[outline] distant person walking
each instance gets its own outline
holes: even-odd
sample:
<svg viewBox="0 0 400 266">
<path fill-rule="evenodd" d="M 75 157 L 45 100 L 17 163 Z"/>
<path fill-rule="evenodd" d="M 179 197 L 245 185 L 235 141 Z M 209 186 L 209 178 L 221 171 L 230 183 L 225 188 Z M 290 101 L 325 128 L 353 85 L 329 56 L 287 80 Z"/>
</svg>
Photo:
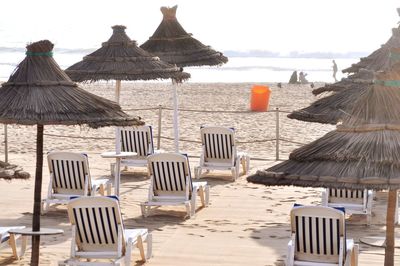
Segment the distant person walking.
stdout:
<svg viewBox="0 0 400 266">
<path fill-rule="evenodd" d="M 337 82 L 336 73 L 337 75 L 338 68 L 336 63 L 335 60 L 332 60 L 333 64 L 332 68 L 333 70 L 333 77 L 335 81 L 336 82 Z"/>
</svg>

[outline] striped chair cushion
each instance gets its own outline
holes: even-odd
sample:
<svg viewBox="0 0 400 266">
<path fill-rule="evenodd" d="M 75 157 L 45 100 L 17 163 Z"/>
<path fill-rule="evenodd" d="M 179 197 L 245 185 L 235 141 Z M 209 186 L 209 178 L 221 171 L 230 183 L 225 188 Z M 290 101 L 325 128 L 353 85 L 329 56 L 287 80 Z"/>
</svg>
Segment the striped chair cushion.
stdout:
<svg viewBox="0 0 400 266">
<path fill-rule="evenodd" d="M 109 251 L 112 250 L 117 251 L 118 247 L 118 223 L 120 219 L 118 217 L 118 210 L 113 207 L 75 207 L 72 209 L 73 213 L 73 222 L 76 226 L 76 242 L 79 249 L 86 251 L 100 251 L 105 250 Z"/>
<path fill-rule="evenodd" d="M 341 232 L 339 219 L 303 216 L 295 216 L 295 223 L 296 229 L 295 238 L 296 244 L 295 259 L 319 262 L 328 262 L 337 263 L 338 259 L 340 244 L 340 238 Z"/>
<path fill-rule="evenodd" d="M 350 198 L 364 198 L 364 190 L 359 190 L 353 189 L 355 190 L 349 189 L 335 189 L 331 188 L 329 189 L 328 189 L 330 198 L 331 197 Z"/>
<path fill-rule="evenodd" d="M 329 198 L 329 203 L 346 203 L 363 204 L 364 199 L 364 195 L 365 197 L 367 192 L 366 190 L 339 189 L 336 189 L 330 188 L 329 190 L 328 188 Z"/>
<path fill-rule="evenodd" d="M 202 137 L 202 141 L 205 149 L 205 155 L 206 159 L 208 158 L 217 159 L 221 159 L 228 160 L 232 158 L 233 154 L 233 148 L 234 144 L 233 139 L 233 135 L 231 134 L 224 134 L 208 133 L 204 133 Z"/>
<path fill-rule="evenodd" d="M 120 132 L 121 132 L 121 150 L 124 152 L 135 152 L 141 157 L 145 157 L 151 153 L 153 149 L 153 144 L 151 131 L 151 127 L 146 127 L 144 131 L 142 127 L 136 131 L 135 128 L 130 129 L 126 129 L 122 128 Z"/>
<path fill-rule="evenodd" d="M 77 191 L 79 195 L 83 195 L 84 191 L 85 178 L 88 176 L 88 170 L 85 166 L 85 161 L 66 160 L 56 159 L 51 159 L 50 161 L 52 168 L 53 183 L 52 184 L 53 188 L 56 193 L 60 193 L 64 192 L 68 190 L 73 190 Z M 90 182 L 90 177 L 88 181 Z M 89 187 L 90 190 L 90 183 Z"/>
<path fill-rule="evenodd" d="M 180 161 L 181 162 L 169 161 L 151 161 L 151 169 L 152 175 L 154 179 L 154 191 L 157 195 L 159 192 L 168 191 L 185 192 L 186 188 L 186 176 L 191 173 L 187 173 L 185 170 L 185 163 Z M 193 188 L 191 182 L 189 186 L 189 191 L 191 192 Z"/>
</svg>

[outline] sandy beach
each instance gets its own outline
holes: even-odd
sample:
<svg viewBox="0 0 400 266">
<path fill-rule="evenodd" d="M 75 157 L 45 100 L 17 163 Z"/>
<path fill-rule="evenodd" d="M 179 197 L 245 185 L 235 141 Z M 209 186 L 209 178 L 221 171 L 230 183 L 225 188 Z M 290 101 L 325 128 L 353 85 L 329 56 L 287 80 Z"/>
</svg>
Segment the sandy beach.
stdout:
<svg viewBox="0 0 400 266">
<path fill-rule="evenodd" d="M 246 176 L 242 176 L 235 182 L 229 181 L 229 173 L 213 173 L 205 178 L 211 186 L 210 207 L 198 210 L 194 219 L 184 219 L 184 208 L 161 208 L 145 219 L 141 216 L 139 204 L 147 198 L 149 182 L 145 168 L 136 168 L 123 173 L 120 202 L 126 227 L 147 227 L 153 234 L 153 256 L 145 265 L 283 265 L 289 234 L 289 212 L 294 203 L 309 204 L 320 204 L 322 189 L 287 187 L 268 187 L 247 183 Z M 250 83 L 185 83 L 178 86 L 179 108 L 186 110 L 200 110 L 209 112 L 180 111 L 180 139 L 180 149 L 189 155 L 192 170 L 197 164 L 201 149 L 199 129 L 200 125 L 218 125 L 235 127 L 239 150 L 248 152 L 252 159 L 250 173 L 275 165 L 275 134 L 276 112 L 263 113 L 249 112 Z M 30 226 L 32 217 L 35 159 L 36 127 L 9 126 L 9 161 L 22 167 L 33 176 L 28 180 L 0 181 L 0 226 L 21 225 Z M 309 85 L 286 85 L 281 88 L 272 83 L 267 85 L 272 89 L 269 110 L 280 109 L 280 136 L 287 141 L 280 141 L 280 159 L 286 159 L 292 150 L 299 147 L 299 143 L 308 143 L 334 129 L 334 126 L 303 122 L 286 118 L 286 113 L 307 106 L 317 98 L 313 96 Z M 84 152 L 89 155 L 90 168 L 92 177 L 109 176 L 111 159 L 104 159 L 99 155 L 105 151 L 112 151 L 114 147 L 114 128 L 103 128 L 96 130 L 84 127 L 45 126 L 44 153 L 54 150 Z M 121 106 L 130 114 L 139 116 L 148 124 L 153 126 L 153 132 L 157 136 L 159 107 L 172 108 L 172 85 L 166 82 L 154 83 L 122 83 L 121 91 Z M 384 249 L 368 246 L 359 242 L 360 238 L 366 236 L 383 236 L 385 231 L 386 193 L 378 192 L 373 207 L 372 225 L 366 228 L 363 216 L 352 216 L 347 221 L 347 235 L 360 245 L 359 265 L 383 265 Z M 65 233 L 59 236 L 41 237 L 40 265 L 55 265 L 69 256 L 71 233 L 65 206 L 52 207 L 41 219 L 42 227 L 63 229 Z M 161 149 L 168 151 L 173 149 L 172 110 L 162 109 Z M 86 90 L 109 99 L 114 99 L 114 82 L 83 85 Z M 10 248 L 4 246 L 0 251 L 0 265 L 29 265 L 30 255 L 29 247 L 21 261 L 12 261 Z M 49 177 L 46 159 L 43 170 L 44 175 L 42 198 L 46 196 Z M 400 265 L 400 256 L 398 248 L 394 263 Z M 4 145 L 0 145 L 0 156 L 4 155 Z M 136 249 L 133 256 L 136 261 L 140 257 Z M 5 139 L 0 125 L 0 140 Z M 135 265 L 143 265 L 138 260 Z"/>
</svg>

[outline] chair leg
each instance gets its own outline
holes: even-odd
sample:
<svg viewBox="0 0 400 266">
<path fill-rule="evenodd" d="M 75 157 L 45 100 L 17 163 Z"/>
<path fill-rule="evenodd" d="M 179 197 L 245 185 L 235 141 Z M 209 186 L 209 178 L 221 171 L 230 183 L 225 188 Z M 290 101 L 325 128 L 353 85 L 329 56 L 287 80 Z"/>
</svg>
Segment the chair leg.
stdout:
<svg viewBox="0 0 400 266">
<path fill-rule="evenodd" d="M 101 184 L 99 187 L 99 193 L 101 196 L 105 196 L 105 193 L 104 184 Z"/>
<path fill-rule="evenodd" d="M 250 157 L 248 156 L 246 156 L 246 174 L 249 174 L 250 166 Z"/>
<path fill-rule="evenodd" d="M 106 187 L 107 195 L 110 196 L 111 195 L 112 183 L 110 182 L 108 183 L 107 183 Z"/>
<path fill-rule="evenodd" d="M 185 203 L 186 213 L 187 211 L 187 215 L 190 219 L 192 216 L 192 207 L 190 203 Z"/>
<path fill-rule="evenodd" d="M 146 240 L 147 244 L 147 251 L 146 258 L 147 260 L 151 258 L 152 256 L 152 235 L 153 234 L 149 233 L 148 232 Z"/>
<path fill-rule="evenodd" d="M 132 249 L 133 248 L 132 245 L 132 241 L 126 241 L 128 242 L 126 248 L 125 256 L 124 260 L 124 264 L 127 266 L 130 266 L 131 265 Z"/>
<path fill-rule="evenodd" d="M 236 167 L 232 167 L 231 170 L 232 176 L 232 180 L 235 181 L 236 179 L 236 175 L 237 175 L 236 171 Z"/>
<path fill-rule="evenodd" d="M 143 217 L 147 217 L 148 215 L 148 211 L 150 207 L 148 206 L 146 206 L 142 204 L 141 207 L 141 212 Z"/>
<path fill-rule="evenodd" d="M 17 242 L 16 240 L 17 238 L 15 234 L 10 234 L 10 236 L 9 243 L 13 253 L 14 258 L 18 260 L 20 260 L 23 255 L 25 254 L 27 243 L 27 236 L 23 235 L 21 237 L 21 247 L 20 252 L 18 252 L 17 247 Z"/>
<path fill-rule="evenodd" d="M 198 166 L 199 167 L 195 167 L 194 171 L 195 175 L 195 179 L 200 179 L 201 177 L 202 168 Z"/>
<path fill-rule="evenodd" d="M 366 219 L 366 225 L 369 226 L 371 225 L 371 220 L 372 216 L 371 218 L 372 214 L 370 213 L 365 216 L 367 216 Z"/>
<path fill-rule="evenodd" d="M 204 207 L 206 206 L 205 198 L 205 196 L 204 193 L 205 195 L 204 187 L 202 186 L 200 187 L 199 188 L 199 194 L 203 208 Z"/>
<path fill-rule="evenodd" d="M 42 201 L 41 204 L 41 215 L 45 214 L 48 210 L 50 206 L 50 204 L 48 202 L 44 201 Z"/>
<path fill-rule="evenodd" d="M 351 260 L 351 265 L 354 266 L 358 266 L 358 259 L 359 249 L 359 245 L 357 244 L 355 244 L 353 248 L 353 250 Z"/>
<path fill-rule="evenodd" d="M 111 163 L 110 165 L 111 177 L 115 177 L 115 163 Z"/>
<path fill-rule="evenodd" d="M 146 261 L 146 256 L 144 250 L 143 240 L 141 236 L 138 236 L 137 241 L 137 246 L 140 252 L 140 255 L 143 261 Z"/>
</svg>

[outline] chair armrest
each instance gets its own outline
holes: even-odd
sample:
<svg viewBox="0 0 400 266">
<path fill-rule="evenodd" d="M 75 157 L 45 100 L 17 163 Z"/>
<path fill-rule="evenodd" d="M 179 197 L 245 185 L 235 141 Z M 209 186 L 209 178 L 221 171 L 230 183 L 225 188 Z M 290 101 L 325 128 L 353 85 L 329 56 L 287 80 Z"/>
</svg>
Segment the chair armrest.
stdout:
<svg viewBox="0 0 400 266">
<path fill-rule="evenodd" d="M 292 266 L 294 263 L 294 250 L 295 248 L 293 240 L 290 240 L 288 243 L 287 249 L 286 266 Z"/>
<path fill-rule="evenodd" d="M 359 248 L 358 244 L 354 244 L 354 243 L 353 239 L 347 239 L 346 242 L 346 255 L 344 263 L 345 266 L 356 266 L 358 263 L 358 258 Z"/>
</svg>

